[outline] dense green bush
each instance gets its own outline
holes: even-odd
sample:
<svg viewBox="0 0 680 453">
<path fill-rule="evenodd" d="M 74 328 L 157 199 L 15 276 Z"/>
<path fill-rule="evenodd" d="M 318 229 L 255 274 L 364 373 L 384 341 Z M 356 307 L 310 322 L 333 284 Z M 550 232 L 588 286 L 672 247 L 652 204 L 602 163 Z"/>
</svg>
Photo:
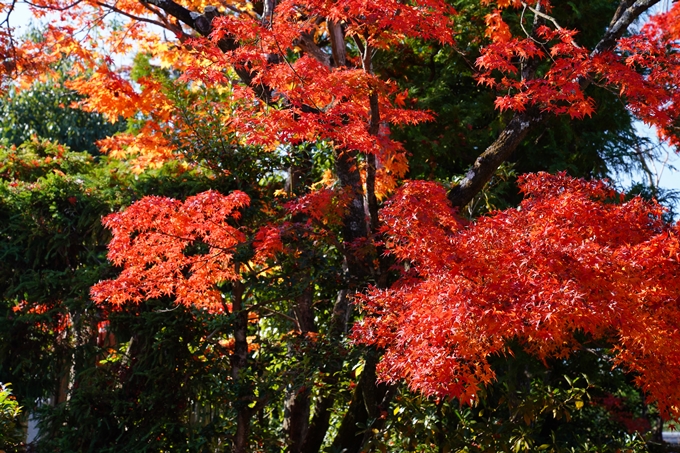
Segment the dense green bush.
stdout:
<svg viewBox="0 0 680 453">
<path fill-rule="evenodd" d="M 22 444 L 23 436 L 23 432 L 20 425 L 20 418 L 21 408 L 12 393 L 11 388 L 11 384 L 0 383 L 0 450 L 11 452 L 17 450 Z"/>
</svg>

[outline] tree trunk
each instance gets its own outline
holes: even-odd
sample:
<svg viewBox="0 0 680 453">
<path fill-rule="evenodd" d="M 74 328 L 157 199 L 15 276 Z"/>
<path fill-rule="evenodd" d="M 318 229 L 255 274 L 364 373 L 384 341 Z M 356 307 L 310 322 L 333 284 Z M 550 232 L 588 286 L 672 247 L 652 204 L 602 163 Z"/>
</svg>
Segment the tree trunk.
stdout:
<svg viewBox="0 0 680 453">
<path fill-rule="evenodd" d="M 304 382 L 300 384 L 295 382 L 287 391 L 287 395 L 284 405 L 284 416 L 283 429 L 286 437 L 289 453 L 299 453 L 309 431 L 310 403 L 310 383 Z M 296 304 L 293 310 L 301 335 L 305 335 L 310 332 L 316 332 L 317 330 L 314 320 L 314 314 L 312 305 L 314 292 L 313 286 L 309 285 L 296 300 Z"/>
<path fill-rule="evenodd" d="M 233 442 L 233 453 L 248 453 L 248 442 L 250 423 L 253 413 L 249 405 L 254 399 L 250 388 L 246 385 L 240 385 L 243 378 L 243 370 L 247 367 L 248 357 L 247 328 L 248 324 L 248 311 L 244 308 L 243 297 L 245 291 L 245 287 L 243 283 L 239 281 L 235 281 L 232 286 L 232 313 L 234 317 L 234 351 L 231 357 L 231 372 L 233 381 L 238 384 L 239 393 L 235 407 L 237 414 L 237 427 Z"/>
<path fill-rule="evenodd" d="M 376 369 L 380 354 L 376 349 L 370 348 L 365 355 L 365 362 L 363 371 L 355 388 L 351 402 L 332 445 L 331 450 L 349 453 L 359 453 L 364 445 L 373 435 L 373 429 L 379 430 L 384 425 L 390 401 L 394 394 L 396 387 L 385 383 L 377 384 Z"/>
</svg>

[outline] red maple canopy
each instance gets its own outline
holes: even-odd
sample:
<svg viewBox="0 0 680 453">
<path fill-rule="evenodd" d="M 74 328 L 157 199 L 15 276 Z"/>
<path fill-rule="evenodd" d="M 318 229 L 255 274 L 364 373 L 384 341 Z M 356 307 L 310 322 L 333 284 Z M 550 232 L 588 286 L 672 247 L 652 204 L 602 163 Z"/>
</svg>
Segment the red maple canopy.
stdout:
<svg viewBox="0 0 680 453">
<path fill-rule="evenodd" d="M 138 49 L 158 64 L 182 72 L 180 82 L 194 86 L 220 87 L 222 99 L 196 108 L 207 118 L 224 121 L 225 133 L 234 133 L 243 144 L 257 144 L 274 150 L 278 145 L 308 141 L 329 141 L 339 150 L 353 150 L 377 156 L 396 177 L 404 176 L 405 158 L 400 145 L 389 139 L 388 126 L 408 124 L 434 119 L 430 113 L 406 108 L 407 93 L 399 91 L 395 83 L 373 74 L 373 53 L 412 38 L 454 44 L 456 12 L 441 0 L 395 1 L 264 1 L 259 15 L 249 1 L 234 0 L 219 8 L 196 1 L 180 5 L 172 0 L 143 2 L 135 0 L 99 1 L 38 0 L 30 4 L 36 16 L 58 10 L 60 19 L 50 23 L 40 41 L 17 42 L 10 28 L 0 30 L 1 73 L 24 83 L 56 75 L 54 63 L 69 57 L 70 86 L 86 96 L 81 106 L 106 114 L 110 119 L 143 117 L 146 121 L 137 134 L 123 134 L 101 142 L 102 149 L 115 154 L 136 156 L 141 167 L 178 157 L 163 132 L 178 133 L 189 126 L 161 85 L 151 77 L 130 81 L 129 67 L 114 64 L 115 59 Z M 675 121 L 678 116 L 678 91 L 675 84 L 680 75 L 678 45 L 680 5 L 651 19 L 638 33 L 622 38 L 631 23 L 659 0 L 627 1 L 593 50 L 580 45 L 577 32 L 560 27 L 559 18 L 550 17 L 551 2 L 541 1 L 534 8 L 519 0 L 481 1 L 492 9 L 485 19 L 490 43 L 482 47 L 477 63 L 479 82 L 502 93 L 495 102 L 498 108 L 523 113 L 533 105 L 542 113 L 566 114 L 577 119 L 592 113 L 596 105 L 584 90 L 593 83 L 618 92 L 638 117 L 657 127 L 662 137 L 675 144 Z M 96 37 L 85 32 L 99 28 L 111 12 L 127 17 L 112 30 Z M 521 23 L 528 14 L 535 16 L 534 25 L 523 23 L 523 32 L 514 36 L 504 18 L 519 17 Z M 178 38 L 173 41 L 158 32 L 161 27 Z M 320 40 L 329 40 L 331 53 L 321 48 Z M 528 127 L 536 118 L 520 118 Z M 2 4 L 0 11 L 11 11 L 11 5 Z"/>
<path fill-rule="evenodd" d="M 120 213 L 112 214 L 104 218 L 104 224 L 113 232 L 113 238 L 109 244 L 108 258 L 116 265 L 124 267 L 118 279 L 102 281 L 91 289 L 92 298 L 97 302 L 106 302 L 114 307 L 127 303 L 137 303 L 141 301 L 164 296 L 174 296 L 178 303 L 218 311 L 229 311 L 228 305 L 214 285 L 239 278 L 238 267 L 231 259 L 238 245 L 245 241 L 245 235 L 228 222 L 239 217 L 238 209 L 248 205 L 250 200 L 246 194 L 237 191 L 225 196 L 213 191 L 208 191 L 189 198 L 184 202 L 162 197 L 146 197 Z M 191 246 L 205 248 L 192 253 L 188 250 Z"/>
<path fill-rule="evenodd" d="M 680 415 L 680 390 L 677 385 L 680 364 L 680 247 L 678 226 L 668 226 L 661 218 L 663 210 L 658 204 L 637 198 L 621 204 L 621 196 L 602 182 L 589 182 L 561 175 L 538 174 L 522 176 L 520 186 L 526 197 L 519 207 L 487 215 L 466 226 L 460 223 L 441 186 L 430 182 L 409 182 L 381 210 L 388 250 L 404 264 L 403 276 L 389 289 L 373 289 L 362 299 L 367 318 L 356 326 L 354 335 L 358 342 L 376 345 L 386 350 L 378 372 L 385 381 L 405 378 L 411 387 L 428 395 L 457 397 L 464 402 L 474 401 L 479 386 L 495 378 L 488 361 L 491 355 L 508 353 L 508 340 L 517 340 L 529 351 L 541 359 L 565 357 L 582 345 L 577 338 L 607 341 L 615 352 L 614 364 L 626 368 L 665 415 Z"/>
</svg>

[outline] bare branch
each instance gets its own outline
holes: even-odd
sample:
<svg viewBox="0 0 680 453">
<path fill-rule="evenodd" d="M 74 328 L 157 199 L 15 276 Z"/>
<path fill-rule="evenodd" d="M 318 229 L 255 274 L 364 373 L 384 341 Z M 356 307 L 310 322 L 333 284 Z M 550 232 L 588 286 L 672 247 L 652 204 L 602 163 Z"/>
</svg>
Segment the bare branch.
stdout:
<svg viewBox="0 0 680 453">
<path fill-rule="evenodd" d="M 107 4 L 102 2 L 96 2 L 94 3 L 103 8 L 108 9 L 118 14 L 125 16 L 134 20 L 147 23 L 158 26 L 162 28 L 168 29 L 172 31 L 176 31 L 174 29 L 167 27 L 164 23 L 151 19 L 141 17 L 133 15 L 122 10 L 112 5 Z"/>
<path fill-rule="evenodd" d="M 537 9 L 530 6 L 525 2 L 521 2 L 523 6 L 525 9 L 529 9 L 531 11 L 537 16 L 546 20 L 550 21 L 558 30 L 562 30 L 563 27 L 561 27 L 554 17 L 544 13 Z"/>
<path fill-rule="evenodd" d="M 622 12 L 617 11 L 613 17 L 617 20 L 612 19 L 612 24 L 603 37 L 590 54 L 595 55 L 611 49 L 615 46 L 616 40 L 623 36 L 627 29 L 632 24 L 644 13 L 661 0 L 638 0 L 626 8 L 624 7 L 630 3 L 630 0 L 623 0 L 619 8 L 623 10 Z"/>
<path fill-rule="evenodd" d="M 57 7 L 45 5 L 36 4 L 26 0 L 23 2 L 35 8 L 43 9 L 47 9 L 51 11 L 65 11 L 74 7 L 81 3 L 82 3 L 83 0 L 77 0 L 70 4 L 62 7 Z"/>
<path fill-rule="evenodd" d="M 5 26 L 7 29 L 7 36 L 9 40 L 9 47 L 11 48 L 11 52 L 12 56 L 7 55 L 2 63 L 5 68 L 9 74 L 12 74 L 16 68 L 16 60 L 17 56 L 16 49 L 14 41 L 12 34 L 12 29 L 10 25 L 10 17 L 16 5 L 16 0 L 12 0 L 12 2 L 8 10 L 5 18 L 1 24 L 0 22 L 0 26 Z"/>
</svg>

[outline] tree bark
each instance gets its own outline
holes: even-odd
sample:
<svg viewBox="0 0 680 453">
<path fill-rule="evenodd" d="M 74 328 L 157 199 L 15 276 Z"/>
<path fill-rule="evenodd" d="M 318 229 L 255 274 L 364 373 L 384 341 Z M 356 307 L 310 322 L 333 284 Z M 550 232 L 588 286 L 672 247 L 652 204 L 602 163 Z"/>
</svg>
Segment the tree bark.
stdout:
<svg viewBox="0 0 680 453">
<path fill-rule="evenodd" d="M 497 139 L 477 159 L 462 181 L 448 192 L 448 199 L 454 207 L 464 208 L 482 189 L 491 178 L 501 163 L 508 159 L 530 131 L 545 120 L 546 114 L 534 114 L 527 112 L 516 113 Z"/>
<path fill-rule="evenodd" d="M 331 50 L 335 67 L 341 67 L 347 65 L 346 48 L 344 32 L 342 28 L 342 25 L 332 20 L 327 20 L 327 24 L 331 45 Z"/>
<path fill-rule="evenodd" d="M 303 443 L 309 431 L 310 401 L 310 388 L 306 385 L 291 387 L 284 403 L 284 419 L 283 428 L 287 439 L 288 447 L 287 451 L 291 453 L 298 453 L 302 451 Z"/>
<path fill-rule="evenodd" d="M 307 435 L 300 450 L 301 453 L 315 453 L 319 452 L 330 424 L 331 411 L 337 395 L 338 372 L 342 371 L 342 360 L 337 356 L 335 361 L 331 359 L 321 370 L 322 374 L 320 383 L 323 387 L 324 393 L 317 399 L 314 409 L 314 414 L 308 428 Z M 328 335 L 331 341 L 335 341 L 338 348 L 342 348 L 340 341 L 346 331 L 350 312 L 348 290 L 343 289 L 338 294 L 331 318 Z"/>
<path fill-rule="evenodd" d="M 378 203 L 375 191 L 376 174 L 377 168 L 376 155 L 372 153 L 366 153 L 367 166 L 366 171 L 366 195 L 369 217 L 369 230 L 373 233 L 377 232 L 379 224 L 378 215 Z M 380 117 L 379 102 L 377 93 L 373 92 L 369 97 L 370 115 L 370 120 L 368 128 L 369 133 L 374 136 L 378 136 L 380 121 Z"/>
<path fill-rule="evenodd" d="M 232 285 L 232 313 L 234 317 L 234 351 L 231 357 L 231 372 L 233 381 L 238 384 L 240 390 L 235 406 L 237 414 L 237 427 L 233 442 L 233 453 L 247 453 L 249 436 L 250 424 L 253 412 L 249 407 L 254 398 L 248 386 L 239 385 L 243 378 L 243 370 L 247 367 L 248 357 L 247 329 L 248 321 L 248 312 L 245 308 L 243 302 L 243 296 L 245 292 L 245 287 L 243 283 L 239 281 L 235 281 Z"/>
<path fill-rule="evenodd" d="M 309 431 L 310 403 L 310 386 L 306 381 L 300 385 L 296 383 L 287 390 L 287 395 L 284 405 L 284 417 L 283 428 L 286 438 L 288 446 L 288 451 L 292 453 L 299 453 Z M 313 301 L 313 286 L 309 285 L 297 299 L 293 312 L 297 321 L 300 332 L 303 336 L 310 332 L 316 332 L 317 330 L 314 320 L 314 314 L 312 305 Z"/>
<path fill-rule="evenodd" d="M 359 453 L 364 445 L 373 435 L 373 430 L 381 428 L 386 420 L 387 410 L 396 387 L 385 383 L 377 384 L 376 369 L 380 354 L 375 348 L 369 348 L 365 355 L 365 361 L 364 368 L 353 394 L 351 402 L 332 445 L 331 451 L 341 451 L 347 453 Z"/>
<path fill-rule="evenodd" d="M 358 151 L 345 150 L 337 153 L 335 169 L 343 191 L 347 192 L 352 196 L 342 226 L 343 243 L 347 244 L 345 258 L 347 267 L 346 271 L 350 289 L 355 289 L 364 283 L 365 277 L 371 275 L 370 267 L 365 259 L 359 257 L 352 249 L 357 240 L 367 238 L 368 233 L 364 203 L 364 192 L 358 165 Z"/>
</svg>

